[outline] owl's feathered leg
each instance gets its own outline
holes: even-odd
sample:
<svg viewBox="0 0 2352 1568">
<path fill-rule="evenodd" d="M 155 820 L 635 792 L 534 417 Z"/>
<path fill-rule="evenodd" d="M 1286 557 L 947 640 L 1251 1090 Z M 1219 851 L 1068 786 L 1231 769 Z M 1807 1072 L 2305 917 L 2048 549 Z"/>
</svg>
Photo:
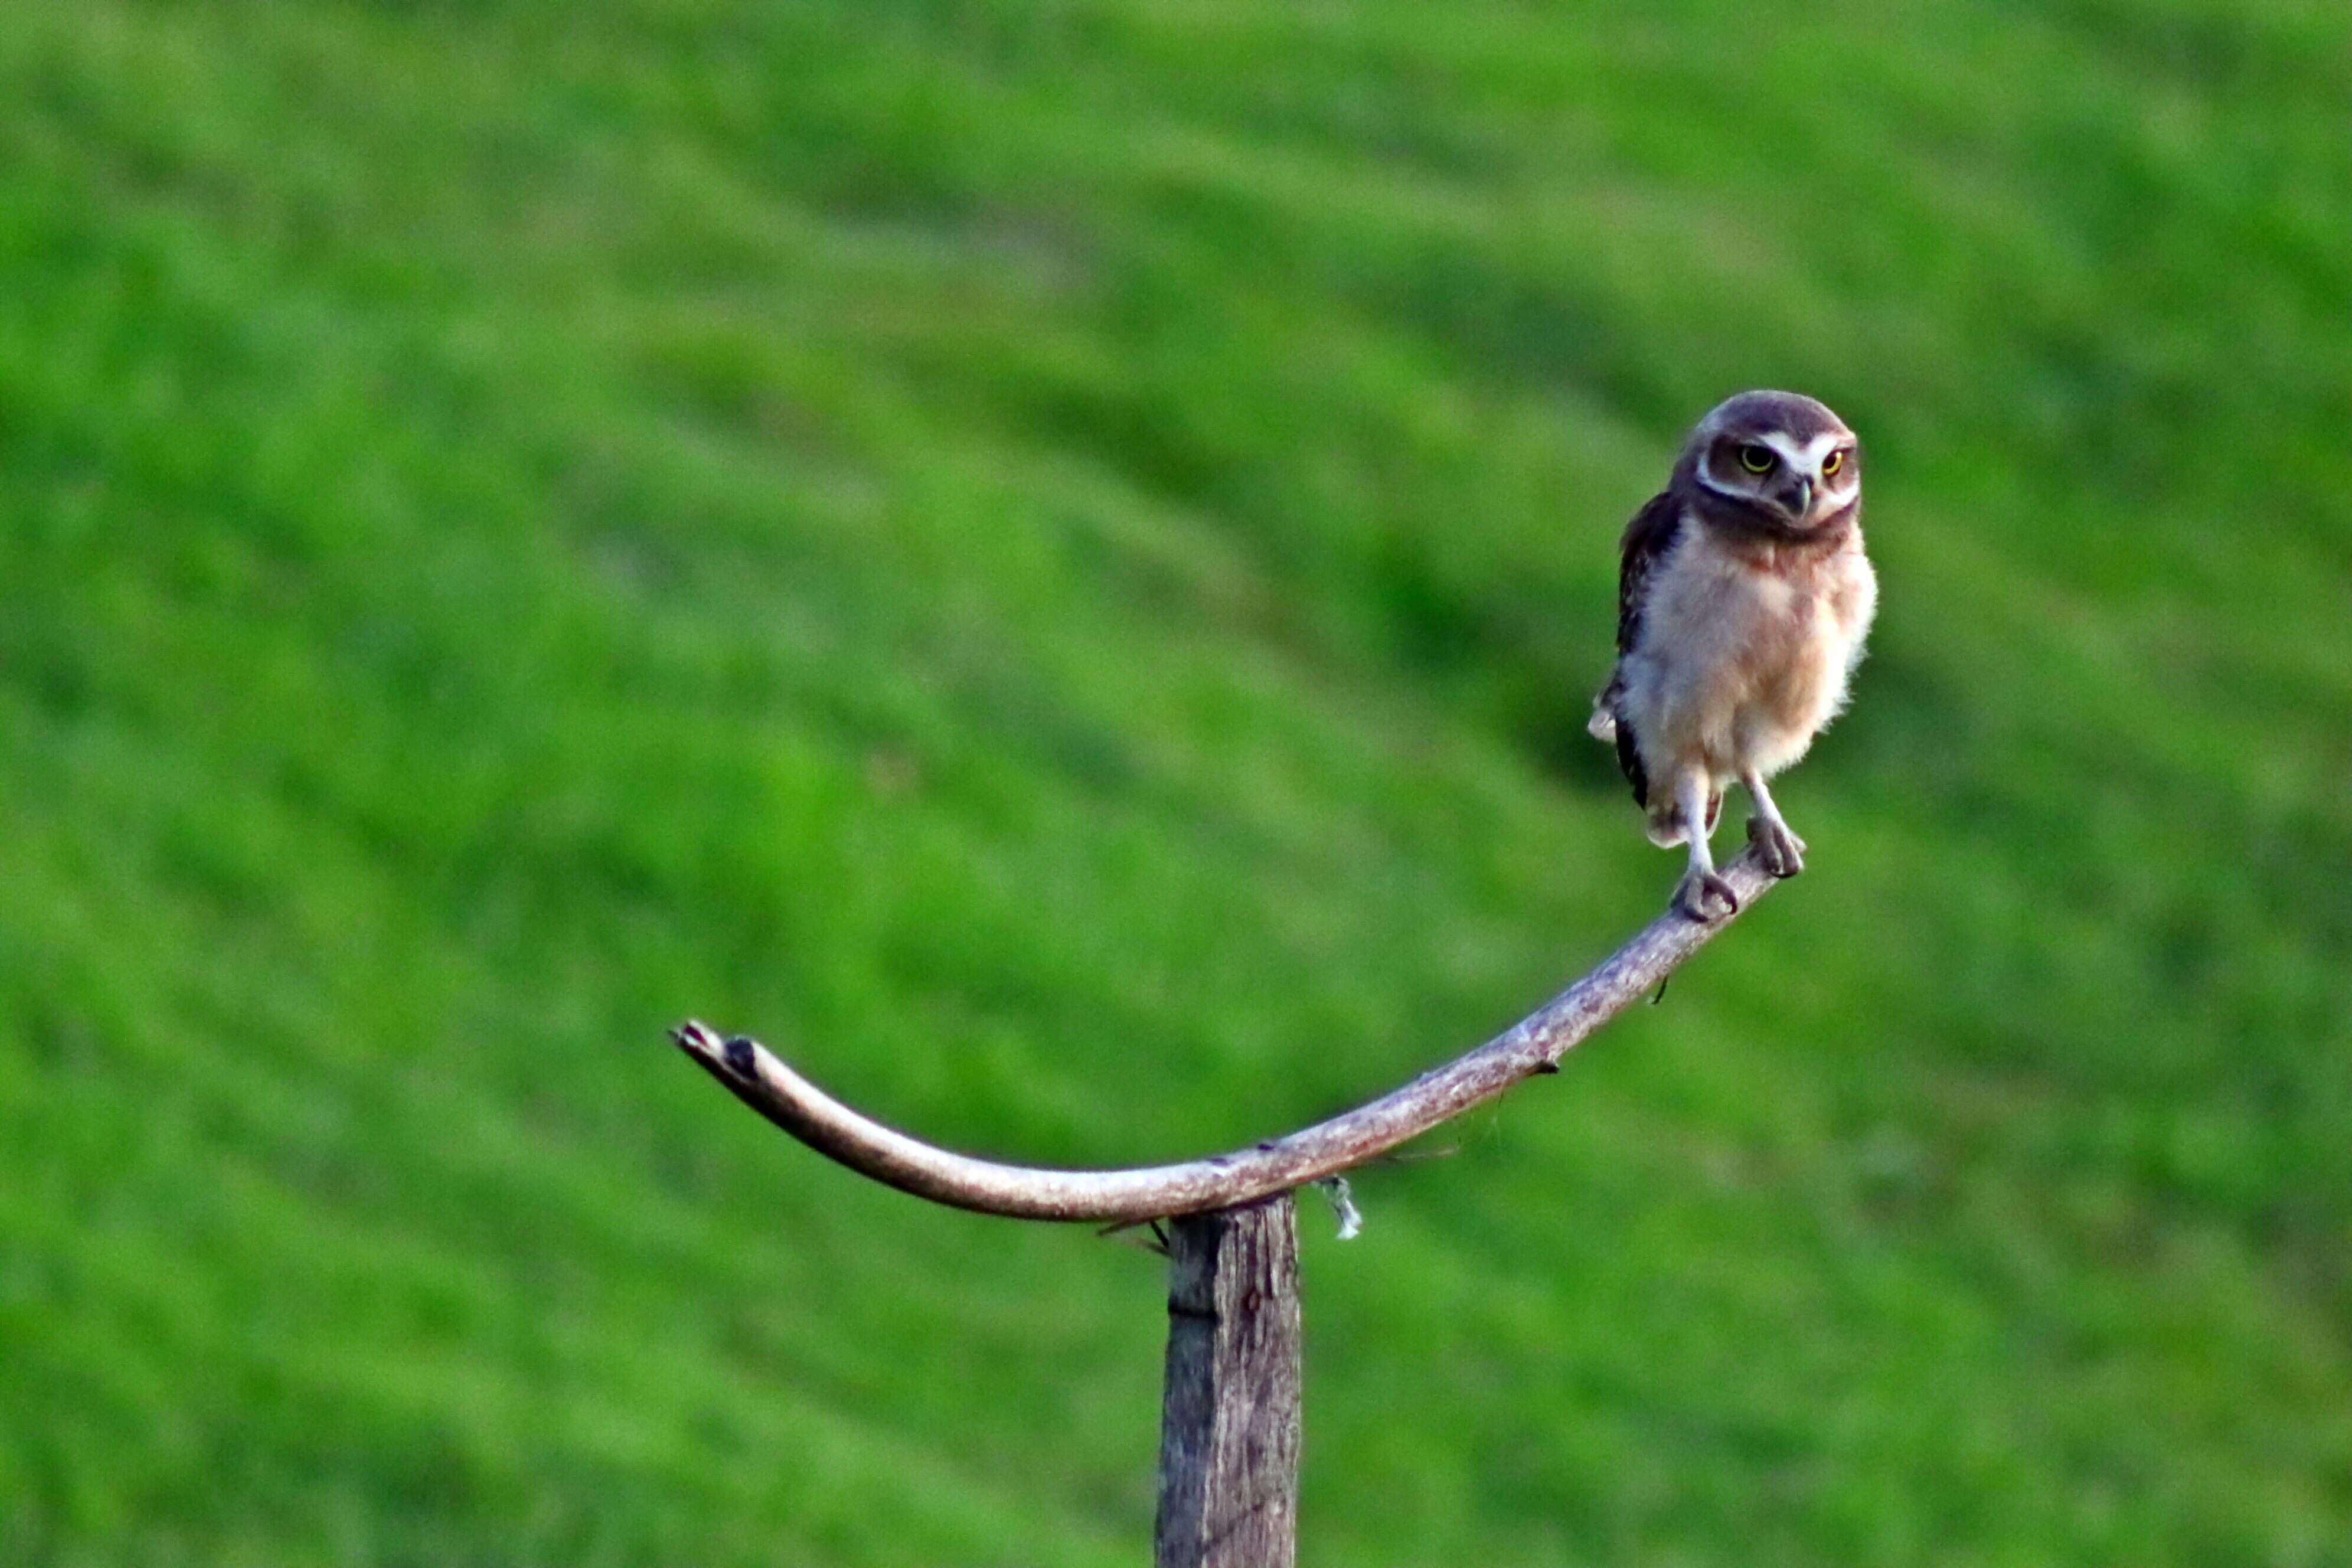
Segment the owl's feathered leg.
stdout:
<svg viewBox="0 0 2352 1568">
<path fill-rule="evenodd" d="M 1712 825 L 1710 804 L 1719 804 L 1719 796 L 1711 800 L 1710 782 L 1702 769 L 1686 766 L 1675 778 L 1675 806 L 1685 827 L 1689 854 L 1688 868 L 1675 894 L 1673 906 L 1693 921 L 1706 923 L 1718 917 L 1709 906 L 1719 905 L 1721 917 L 1726 918 L 1738 910 L 1738 900 L 1730 886 L 1715 869 L 1707 834 Z"/>
<path fill-rule="evenodd" d="M 1752 769 L 1742 772 L 1741 779 L 1754 804 L 1755 813 L 1748 825 L 1748 835 L 1763 867 L 1776 878 L 1792 877 L 1802 871 L 1805 845 L 1787 825 L 1771 796 L 1759 772 Z"/>
</svg>

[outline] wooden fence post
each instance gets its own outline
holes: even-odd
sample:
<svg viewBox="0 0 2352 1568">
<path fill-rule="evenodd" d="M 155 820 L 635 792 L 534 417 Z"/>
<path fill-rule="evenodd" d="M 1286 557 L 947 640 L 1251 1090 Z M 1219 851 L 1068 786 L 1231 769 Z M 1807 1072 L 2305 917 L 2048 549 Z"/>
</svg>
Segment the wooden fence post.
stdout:
<svg viewBox="0 0 2352 1568">
<path fill-rule="evenodd" d="M 1301 1335 L 1296 1215 L 1293 1196 L 1286 1192 L 1244 1206 L 1180 1217 L 1168 1226 L 1170 1297 L 1154 1568 L 1294 1568 L 1301 1426 Z"/>
</svg>

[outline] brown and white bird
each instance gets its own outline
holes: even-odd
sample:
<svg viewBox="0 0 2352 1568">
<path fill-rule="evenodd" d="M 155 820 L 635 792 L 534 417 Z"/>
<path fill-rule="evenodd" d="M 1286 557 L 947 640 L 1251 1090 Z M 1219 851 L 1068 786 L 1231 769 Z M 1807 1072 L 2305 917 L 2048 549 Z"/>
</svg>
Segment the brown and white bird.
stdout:
<svg viewBox="0 0 2352 1568">
<path fill-rule="evenodd" d="M 1782 818 L 1765 781 L 1797 761 L 1843 705 L 1875 608 L 1876 583 L 1860 533 L 1861 456 L 1854 433 L 1822 402 L 1789 392 L 1747 391 L 1711 410 L 1688 437 L 1665 489 L 1640 510 L 1622 534 L 1616 668 L 1595 702 L 1591 732 L 1613 743 L 1655 845 L 1688 844 L 1688 868 L 1675 895 L 1675 907 L 1701 922 L 1737 911 L 1738 897 L 1714 867 L 1709 841 L 1727 784 L 1744 784 L 1755 807 L 1748 831 L 1765 868 L 1782 878 L 1801 871 L 1804 846 Z"/>
</svg>

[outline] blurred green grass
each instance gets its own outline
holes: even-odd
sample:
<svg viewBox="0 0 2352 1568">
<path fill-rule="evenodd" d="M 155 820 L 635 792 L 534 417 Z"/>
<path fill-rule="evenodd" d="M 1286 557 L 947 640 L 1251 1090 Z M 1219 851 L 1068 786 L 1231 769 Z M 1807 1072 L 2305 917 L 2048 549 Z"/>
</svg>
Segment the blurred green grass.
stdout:
<svg viewBox="0 0 2352 1568">
<path fill-rule="evenodd" d="M 759 1033 L 860 1104 L 950 1142 L 1045 1161 L 1125 1161 L 1234 1144 L 1344 1105 L 1507 1024 L 1657 907 L 1673 879 L 1580 723 L 1608 653 L 1615 535 L 1701 407 L 1748 384 L 1815 391 L 1865 433 L 1886 607 L 1854 710 L 1782 792 L 1816 868 L 1554 1079 L 1456 1129 L 1453 1159 L 1367 1172 L 1362 1240 L 1309 1239 L 1307 1563 L 2352 1563 L 2352 18 L 2320 0 L 1534 6 L 1499 4 L 197 4 L 90 0 L 0 16 L 0 1559 L 21 1563 L 1115 1564 L 1147 1550 L 1160 1320 L 1155 1261 L 1108 1241 L 937 1213 L 835 1173 L 745 1117 L 660 1042 L 689 1013 Z"/>
</svg>

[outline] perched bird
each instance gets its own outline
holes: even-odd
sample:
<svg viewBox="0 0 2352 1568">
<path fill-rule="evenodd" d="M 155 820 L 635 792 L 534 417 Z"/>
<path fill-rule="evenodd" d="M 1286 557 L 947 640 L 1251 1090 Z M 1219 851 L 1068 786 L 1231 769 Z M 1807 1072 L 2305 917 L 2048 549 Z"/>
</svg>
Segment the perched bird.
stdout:
<svg viewBox="0 0 2352 1568">
<path fill-rule="evenodd" d="M 1818 732 L 1842 708 L 1875 608 L 1876 584 L 1860 533 L 1861 456 L 1854 433 L 1824 404 L 1793 393 L 1751 390 L 1709 411 L 1687 438 L 1664 490 L 1639 510 L 1622 536 L 1617 664 L 1596 700 L 1590 732 L 1614 746 L 1654 845 L 1688 844 L 1688 868 L 1675 894 L 1675 907 L 1701 922 L 1737 911 L 1738 897 L 1715 868 L 1709 843 L 1727 785 L 1743 784 L 1755 807 L 1748 832 L 1765 868 L 1782 878 L 1801 871 L 1804 846 L 1780 814 L 1765 781 L 1801 757 Z"/>
</svg>

